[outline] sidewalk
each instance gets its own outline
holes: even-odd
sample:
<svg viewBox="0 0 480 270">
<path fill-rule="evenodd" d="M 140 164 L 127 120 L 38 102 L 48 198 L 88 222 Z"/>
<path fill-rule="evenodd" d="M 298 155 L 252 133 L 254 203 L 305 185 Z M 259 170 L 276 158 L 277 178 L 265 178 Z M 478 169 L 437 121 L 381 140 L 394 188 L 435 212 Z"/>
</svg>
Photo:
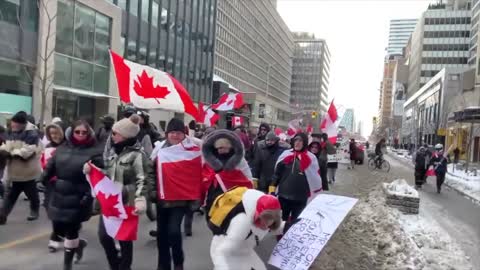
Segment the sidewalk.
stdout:
<svg viewBox="0 0 480 270">
<path fill-rule="evenodd" d="M 467 174 L 463 171 L 457 170 L 453 171 L 453 164 L 449 164 L 445 182 L 446 185 L 472 200 L 477 204 L 480 204 L 480 176 L 473 176 L 471 173 Z M 411 156 L 398 155 L 398 154 L 390 152 L 388 155 L 393 158 L 409 166 L 413 169 L 414 164 Z"/>
</svg>

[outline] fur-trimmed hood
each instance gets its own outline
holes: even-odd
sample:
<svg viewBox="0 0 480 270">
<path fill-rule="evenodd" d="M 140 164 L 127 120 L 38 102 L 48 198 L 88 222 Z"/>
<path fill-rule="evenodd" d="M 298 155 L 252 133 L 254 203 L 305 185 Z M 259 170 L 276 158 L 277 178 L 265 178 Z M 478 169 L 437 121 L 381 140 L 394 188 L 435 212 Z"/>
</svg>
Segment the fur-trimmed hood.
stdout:
<svg viewBox="0 0 480 270">
<path fill-rule="evenodd" d="M 45 135 L 48 140 L 48 141 L 52 142 L 52 140 L 49 133 L 49 129 L 51 129 L 52 128 L 57 130 L 61 135 L 63 139 L 62 138 L 62 142 L 65 138 L 65 135 L 63 129 L 60 125 L 54 123 L 50 123 L 52 124 L 47 125 L 45 129 Z"/>
<path fill-rule="evenodd" d="M 204 140 L 202 148 L 202 153 L 204 160 L 212 169 L 216 171 L 225 170 L 232 170 L 236 168 L 244 158 L 244 147 L 238 136 L 234 132 L 224 129 L 219 129 L 221 130 L 216 130 L 209 134 Z M 214 145 L 217 140 L 222 138 L 230 141 L 233 147 L 234 154 L 224 164 L 215 154 L 215 150 Z"/>
</svg>

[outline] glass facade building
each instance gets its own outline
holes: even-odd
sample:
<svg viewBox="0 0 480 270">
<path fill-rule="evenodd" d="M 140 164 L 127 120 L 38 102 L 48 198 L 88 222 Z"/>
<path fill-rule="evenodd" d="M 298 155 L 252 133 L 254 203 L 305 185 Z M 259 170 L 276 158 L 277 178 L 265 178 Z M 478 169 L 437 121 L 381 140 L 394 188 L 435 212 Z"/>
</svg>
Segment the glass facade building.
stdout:
<svg viewBox="0 0 480 270">
<path fill-rule="evenodd" d="M 391 55 L 403 55 L 403 49 L 407 44 L 410 37 L 414 30 L 418 20 L 416 19 L 395 19 L 390 21 L 389 37 L 387 51 L 387 57 Z"/>
<path fill-rule="evenodd" d="M 186 87 L 195 102 L 211 103 L 211 90 L 213 74 L 214 39 L 215 33 L 217 0 L 107 0 L 123 9 L 122 32 L 122 53 L 125 58 L 138 63 L 148 65 L 170 73 Z"/>
</svg>

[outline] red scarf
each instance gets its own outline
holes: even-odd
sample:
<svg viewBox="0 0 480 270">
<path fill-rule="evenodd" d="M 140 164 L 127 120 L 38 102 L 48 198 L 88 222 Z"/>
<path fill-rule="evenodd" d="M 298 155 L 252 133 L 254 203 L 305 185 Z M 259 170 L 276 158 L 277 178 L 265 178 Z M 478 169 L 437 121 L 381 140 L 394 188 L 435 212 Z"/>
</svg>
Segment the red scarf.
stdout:
<svg viewBox="0 0 480 270">
<path fill-rule="evenodd" d="M 305 150 L 301 152 L 295 151 L 293 155 L 290 155 L 284 158 L 283 162 L 286 164 L 292 164 L 296 157 L 297 158 L 298 158 L 300 162 L 300 169 L 303 173 L 304 172 L 306 168 L 310 165 L 311 161 L 310 157 L 308 156 L 308 152 Z"/>
</svg>

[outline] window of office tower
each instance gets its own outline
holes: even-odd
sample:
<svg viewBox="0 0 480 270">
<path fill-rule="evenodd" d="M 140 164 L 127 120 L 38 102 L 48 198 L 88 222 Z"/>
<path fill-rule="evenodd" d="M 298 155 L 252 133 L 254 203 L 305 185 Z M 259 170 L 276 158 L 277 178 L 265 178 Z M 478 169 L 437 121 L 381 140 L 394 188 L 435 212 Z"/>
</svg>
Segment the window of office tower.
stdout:
<svg viewBox="0 0 480 270">
<path fill-rule="evenodd" d="M 37 31 L 38 21 L 38 9 L 36 1 L 7 0 L 6 0 L 0 0 L 0 20 L 12 24 L 19 25 L 19 17 L 22 23 L 23 30 L 33 31 Z"/>
<path fill-rule="evenodd" d="M 54 81 L 56 85 L 69 87 L 102 93 L 108 93 L 109 65 L 109 56 L 108 51 L 110 44 L 111 18 L 108 17 L 86 6 L 71 0 L 59 0 L 58 4 L 56 38 L 55 70 Z"/>
</svg>

